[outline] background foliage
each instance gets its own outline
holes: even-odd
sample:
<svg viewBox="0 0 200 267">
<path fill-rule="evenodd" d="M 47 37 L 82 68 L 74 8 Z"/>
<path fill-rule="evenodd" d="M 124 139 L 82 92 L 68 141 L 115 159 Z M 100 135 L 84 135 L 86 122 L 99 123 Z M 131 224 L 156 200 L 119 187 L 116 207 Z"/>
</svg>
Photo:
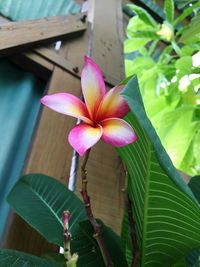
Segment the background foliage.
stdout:
<svg viewBox="0 0 200 267">
<path fill-rule="evenodd" d="M 130 145 L 117 149 L 126 166 L 128 171 L 127 192 L 132 202 L 135 220 L 136 220 L 137 239 L 140 252 L 140 260 L 138 266 L 146 266 L 150 267 L 191 266 L 186 264 L 186 256 L 195 248 L 200 247 L 200 209 L 197 200 L 188 186 L 183 180 L 172 164 L 161 143 L 145 112 L 138 84 L 135 77 L 128 82 L 123 92 L 123 96 L 128 103 L 132 111 L 126 118 L 135 130 L 138 136 L 138 141 Z M 129 223 L 125 214 L 122 230 L 122 239 L 123 245 L 129 264 L 131 263 L 133 249 L 130 238 Z M 192 188 L 195 192 L 196 184 Z"/>
<path fill-rule="evenodd" d="M 164 146 L 173 162 L 177 168 L 190 175 L 196 175 L 200 173 L 200 155 L 198 151 L 200 143 L 200 61 L 200 13 L 197 11 L 200 5 L 200 1 L 196 2 L 193 6 L 188 6 L 182 11 L 178 17 L 174 17 L 174 1 L 166 0 L 164 7 L 165 19 L 161 25 L 144 9 L 135 5 L 128 5 L 129 9 L 135 14 L 130 20 L 127 29 L 127 39 L 125 42 L 125 51 L 126 55 L 125 64 L 127 77 L 137 74 L 144 103 L 147 113 L 153 124 Z M 183 22 L 191 13 L 193 16 L 191 20 L 185 27 Z"/>
</svg>

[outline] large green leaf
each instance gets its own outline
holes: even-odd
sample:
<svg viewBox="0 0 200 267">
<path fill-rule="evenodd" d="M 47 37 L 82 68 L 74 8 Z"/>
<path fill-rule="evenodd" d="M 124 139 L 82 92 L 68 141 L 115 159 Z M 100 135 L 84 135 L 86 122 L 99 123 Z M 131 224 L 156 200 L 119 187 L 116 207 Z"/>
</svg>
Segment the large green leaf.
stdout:
<svg viewBox="0 0 200 267">
<path fill-rule="evenodd" d="M 44 267 L 63 267 L 63 265 L 58 264 L 50 260 L 48 260 L 41 258 L 25 253 L 13 250 L 3 249 L 1 250 L 0 251 L 0 267 Z"/>
<path fill-rule="evenodd" d="M 200 265 L 199 256 L 200 258 L 200 249 L 197 249 L 191 252 L 187 257 L 187 267 L 199 267 Z M 188 185 L 191 189 L 199 203 L 200 203 L 200 176 L 195 176 L 193 177 L 192 177 Z"/>
<path fill-rule="evenodd" d="M 166 15 L 166 19 L 170 22 L 172 23 L 174 18 L 174 0 L 165 0 L 164 5 L 164 10 Z"/>
<path fill-rule="evenodd" d="M 82 266 L 92 267 L 96 266 L 101 267 L 105 266 L 97 243 L 93 236 L 93 230 L 89 221 L 83 221 L 77 225 L 75 233 L 72 237 L 72 241 L 71 245 L 72 251 L 78 253 L 79 257 L 78 263 L 78 267 L 84 267 Z M 110 228 L 106 226 L 99 220 L 97 221 L 101 226 L 102 235 L 105 243 L 109 252 L 110 256 L 115 267 L 128 267 L 125 257 L 122 251 L 119 235 L 118 237 Z"/>
<path fill-rule="evenodd" d="M 128 181 L 127 189 L 133 205 L 133 212 L 135 216 L 138 243 L 140 251 L 140 261 L 138 266 L 159 267 L 170 267 L 180 260 L 194 248 L 200 247 L 200 209 L 197 201 L 189 187 L 188 187 L 174 167 L 170 159 L 162 146 L 160 141 L 145 112 L 136 77 L 134 77 L 126 86 L 122 94 L 132 110 L 126 118 L 135 130 L 138 136 L 138 140 L 132 144 L 118 149 L 119 153 L 123 160 L 127 168 L 130 177 Z M 125 254 L 129 256 L 129 263 L 132 252 L 131 243 L 122 245 L 130 252 Z M 127 233 L 128 224 L 125 222 L 122 232 Z M 123 242 L 129 240 L 123 236 Z"/>
<path fill-rule="evenodd" d="M 8 201 L 16 213 L 18 214 L 50 242 L 62 246 L 63 244 L 63 228 L 62 215 L 64 210 L 69 210 L 71 215 L 70 220 L 70 226 L 69 231 L 73 234 L 76 223 L 86 218 L 84 206 L 75 194 L 67 189 L 68 188 L 51 177 L 41 174 L 29 174 L 24 176 L 19 180 L 11 191 L 8 197 Z"/>
</svg>

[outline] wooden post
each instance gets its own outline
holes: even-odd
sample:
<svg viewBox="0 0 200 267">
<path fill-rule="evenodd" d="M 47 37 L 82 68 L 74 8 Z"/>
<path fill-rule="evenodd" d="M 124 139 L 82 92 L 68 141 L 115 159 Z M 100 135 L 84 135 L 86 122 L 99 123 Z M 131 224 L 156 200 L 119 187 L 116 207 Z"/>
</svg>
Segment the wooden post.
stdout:
<svg viewBox="0 0 200 267">
<path fill-rule="evenodd" d="M 91 0 L 89 6 L 89 24 L 87 32 L 81 37 L 70 41 L 66 44 L 62 44 L 62 56 L 76 67 L 80 76 L 84 55 L 89 52 L 108 78 L 111 84 L 118 82 L 124 78 L 123 69 L 122 36 L 122 21 L 121 0 L 103 0 L 99 1 Z M 75 124 L 75 120 L 69 117 L 54 112 L 46 108 L 42 108 L 41 115 L 35 133 L 24 172 L 40 172 L 54 177 L 65 184 L 68 182 L 69 171 L 71 162 L 72 150 L 66 140 L 70 128 Z M 101 219 L 119 233 L 123 209 L 123 197 L 121 191 L 121 181 L 123 185 L 120 175 L 120 161 L 114 148 L 102 142 L 101 142 L 92 149 L 90 158 L 87 165 L 89 184 L 89 192 L 91 199 L 95 216 Z M 10 232 L 7 238 L 6 247 L 13 248 L 41 255 L 48 246 L 43 238 L 39 238 L 35 231 L 30 229 L 18 216 L 14 215 L 9 228 Z M 55 65 L 48 89 L 48 93 L 53 93 L 62 91 L 71 93 L 81 96 L 80 79 Z M 77 188 L 77 194 L 79 195 L 80 180 L 78 181 Z M 22 233 L 26 234 L 22 239 Z"/>
</svg>

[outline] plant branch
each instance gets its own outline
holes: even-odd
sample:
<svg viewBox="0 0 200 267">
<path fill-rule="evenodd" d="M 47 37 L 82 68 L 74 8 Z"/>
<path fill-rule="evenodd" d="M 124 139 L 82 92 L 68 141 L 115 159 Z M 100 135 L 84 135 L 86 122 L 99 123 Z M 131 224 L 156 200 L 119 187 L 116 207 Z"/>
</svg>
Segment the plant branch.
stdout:
<svg viewBox="0 0 200 267">
<path fill-rule="evenodd" d="M 88 194 L 87 187 L 88 180 L 87 179 L 87 172 L 86 167 L 90 152 L 90 150 L 88 150 L 84 158 L 83 163 L 81 167 L 82 188 L 81 192 L 85 206 L 86 212 L 89 220 L 93 228 L 94 232 L 94 237 L 96 240 L 100 249 L 104 262 L 105 266 L 108 267 L 112 267 L 113 265 L 108 251 L 102 236 L 101 227 L 97 222 L 93 215 L 93 211 L 92 213 L 90 198 Z"/>
<path fill-rule="evenodd" d="M 136 267 L 138 262 L 139 255 L 140 255 L 137 243 L 137 239 L 135 225 L 135 221 L 133 217 L 132 207 L 132 203 L 129 197 L 128 192 L 127 194 L 127 206 L 128 218 L 130 229 L 131 238 L 133 251 L 133 256 L 132 260 L 131 267 Z"/>
<path fill-rule="evenodd" d="M 71 259 L 70 250 L 70 235 L 68 231 L 69 225 L 69 220 L 70 214 L 68 210 L 63 212 L 63 218 L 64 234 L 63 232 L 64 238 L 64 255 L 67 261 L 68 260 L 69 260 L 70 257 Z"/>
<path fill-rule="evenodd" d="M 75 254 L 71 254 L 70 245 L 70 241 L 71 237 L 69 231 L 68 232 L 69 226 L 70 212 L 68 211 L 64 211 L 63 213 L 63 217 L 64 239 L 64 256 L 66 260 L 66 266 L 69 267 L 76 267 L 77 265 L 78 258 L 78 254 L 74 253 Z"/>
</svg>

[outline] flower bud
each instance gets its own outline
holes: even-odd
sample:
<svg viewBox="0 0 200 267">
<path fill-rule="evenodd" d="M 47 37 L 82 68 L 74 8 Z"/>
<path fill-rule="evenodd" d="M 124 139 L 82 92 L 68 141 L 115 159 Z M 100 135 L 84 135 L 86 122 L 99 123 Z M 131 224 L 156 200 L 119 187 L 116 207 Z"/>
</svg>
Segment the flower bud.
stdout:
<svg viewBox="0 0 200 267">
<path fill-rule="evenodd" d="M 162 39 L 169 42 L 173 39 L 174 34 L 174 30 L 172 25 L 166 21 L 164 21 L 164 22 L 161 26 L 160 30 L 157 33 L 161 38 Z"/>
</svg>

